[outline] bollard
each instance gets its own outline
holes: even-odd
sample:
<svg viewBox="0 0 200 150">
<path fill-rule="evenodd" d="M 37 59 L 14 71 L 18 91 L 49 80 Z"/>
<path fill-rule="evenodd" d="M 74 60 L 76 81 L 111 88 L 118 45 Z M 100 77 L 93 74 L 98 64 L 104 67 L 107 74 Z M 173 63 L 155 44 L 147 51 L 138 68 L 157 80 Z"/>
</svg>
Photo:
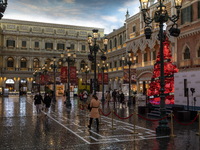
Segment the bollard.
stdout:
<svg viewBox="0 0 200 150">
<path fill-rule="evenodd" d="M 199 132 L 195 134 L 198 135 L 200 136 L 200 111 L 198 111 L 199 121 Z"/>
<path fill-rule="evenodd" d="M 170 137 L 176 137 L 176 135 L 174 135 L 174 131 L 173 122 L 173 114 L 172 111 L 170 115 L 171 121 L 171 130 Z"/>
<path fill-rule="evenodd" d="M 136 115 L 137 115 L 135 111 L 134 111 L 133 115 L 134 113 L 134 117 L 133 126 L 134 124 L 133 132 L 130 133 L 134 134 L 138 134 L 138 132 L 136 132 Z"/>
<path fill-rule="evenodd" d="M 115 130 L 116 128 L 113 127 L 113 120 L 114 114 L 114 110 L 112 110 L 112 126 L 111 130 Z"/>
</svg>

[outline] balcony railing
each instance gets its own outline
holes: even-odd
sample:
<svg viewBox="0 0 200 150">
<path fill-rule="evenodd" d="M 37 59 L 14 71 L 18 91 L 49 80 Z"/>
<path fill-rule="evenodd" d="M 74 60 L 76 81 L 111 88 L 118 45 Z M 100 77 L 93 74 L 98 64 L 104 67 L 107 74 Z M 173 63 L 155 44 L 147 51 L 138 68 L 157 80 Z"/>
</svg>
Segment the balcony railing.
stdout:
<svg viewBox="0 0 200 150">
<path fill-rule="evenodd" d="M 136 35 L 136 33 L 134 32 L 129 35 L 130 39 L 134 38 Z"/>
<path fill-rule="evenodd" d="M 182 67 L 187 67 L 191 66 L 191 60 L 189 59 L 185 60 L 180 61 L 180 62 L 179 66 Z"/>
<path fill-rule="evenodd" d="M 194 58 L 193 61 L 193 65 L 198 66 L 200 66 L 200 58 Z"/>
</svg>

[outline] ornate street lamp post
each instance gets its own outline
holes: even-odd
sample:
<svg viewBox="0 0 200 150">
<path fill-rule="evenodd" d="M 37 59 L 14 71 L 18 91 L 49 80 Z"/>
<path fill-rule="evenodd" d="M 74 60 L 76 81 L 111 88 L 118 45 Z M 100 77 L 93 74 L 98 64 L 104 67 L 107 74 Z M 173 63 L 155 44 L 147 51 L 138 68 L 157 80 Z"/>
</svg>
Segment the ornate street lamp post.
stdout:
<svg viewBox="0 0 200 150">
<path fill-rule="evenodd" d="M 39 69 L 34 71 L 33 74 L 33 75 L 35 79 L 34 78 L 35 82 L 36 86 L 37 84 L 37 92 L 40 92 L 40 83 L 36 83 L 36 79 L 39 78 L 40 74 L 41 74 L 40 70 L 42 69 L 40 67 Z M 38 81 L 39 81 L 39 80 L 38 79 Z"/>
<path fill-rule="evenodd" d="M 96 59 L 97 53 L 100 49 L 101 51 L 101 52 L 105 52 L 107 49 L 108 40 L 106 37 L 104 40 L 104 45 L 105 49 L 103 50 L 101 50 L 98 44 L 97 45 L 98 33 L 98 29 L 94 29 L 92 30 L 93 32 L 93 38 L 90 34 L 88 37 L 88 41 L 90 52 L 90 54 L 88 56 L 89 60 L 93 62 L 94 64 L 94 79 L 93 84 L 94 82 L 93 92 L 94 90 L 93 94 L 96 95 L 97 87 L 96 71 L 96 64 L 97 66 Z"/>
<path fill-rule="evenodd" d="M 86 82 L 85 85 L 86 83 L 85 87 L 86 91 L 87 89 L 87 76 L 90 71 L 90 69 L 86 64 L 85 68 L 81 68 L 81 71 L 85 73 L 86 75 Z"/>
<path fill-rule="evenodd" d="M 70 51 L 71 48 L 69 47 L 67 47 L 66 53 L 66 57 L 64 60 L 65 55 L 64 57 L 64 54 L 61 54 L 61 58 L 63 58 L 63 61 L 67 62 L 67 67 L 68 65 L 67 69 L 68 69 L 67 74 L 67 78 L 68 82 L 67 80 L 68 87 L 67 90 L 66 105 L 67 106 L 71 107 L 69 106 L 71 106 L 70 95 L 70 65 L 74 63 L 75 62 L 76 54 L 71 54 Z"/>
<path fill-rule="evenodd" d="M 56 57 L 53 57 L 53 64 L 51 64 L 51 68 L 53 68 L 53 75 L 54 79 L 53 86 L 53 102 L 56 102 L 56 67 L 57 69 L 56 61 Z"/>
<path fill-rule="evenodd" d="M 7 0 L 0 0 L 0 19 L 2 19 L 2 18 L 7 6 Z"/>
<path fill-rule="evenodd" d="M 103 104 L 105 100 L 104 93 L 104 72 L 106 68 L 107 70 L 108 64 L 105 64 L 105 60 L 102 60 L 102 68 L 101 66 L 102 74 L 102 100 Z"/>
<path fill-rule="evenodd" d="M 149 7 L 148 9 L 149 0 L 140 0 L 141 7 L 141 11 L 142 11 L 145 24 L 145 34 L 147 39 L 150 39 L 151 33 L 151 28 L 150 24 L 154 21 L 157 23 L 159 23 L 159 29 L 160 27 L 158 38 L 159 36 L 160 44 L 160 113 L 161 111 L 160 117 L 162 118 L 166 116 L 165 99 L 165 93 L 164 95 L 165 90 L 165 86 L 164 67 L 164 60 L 163 47 L 163 43 L 165 39 L 165 34 L 164 36 L 163 29 L 164 25 L 168 20 L 168 19 L 174 23 L 169 31 L 171 35 L 176 37 L 179 36 L 180 32 L 180 31 L 177 27 L 177 23 L 176 22 L 178 21 L 180 13 L 180 10 L 182 6 L 182 0 L 174 0 L 174 4 L 177 11 L 177 14 L 172 16 L 172 17 L 169 16 L 165 5 L 163 4 L 164 0 L 158 0 L 158 4 L 159 4 L 153 18 L 150 18 L 148 13 Z M 166 135 L 170 134 L 170 129 L 167 124 L 168 124 L 167 120 L 165 119 L 164 119 L 159 122 L 159 126 L 156 129 L 156 133 L 159 134 Z M 177 28 L 174 28 L 174 24 L 176 27 Z"/>
<path fill-rule="evenodd" d="M 135 55 L 133 58 L 132 55 L 131 51 L 128 51 L 128 53 L 127 57 L 122 57 L 122 61 L 124 61 L 126 65 L 127 64 L 129 67 L 129 90 L 128 105 L 132 104 L 131 103 L 131 65 L 135 63 L 136 59 Z"/>
</svg>

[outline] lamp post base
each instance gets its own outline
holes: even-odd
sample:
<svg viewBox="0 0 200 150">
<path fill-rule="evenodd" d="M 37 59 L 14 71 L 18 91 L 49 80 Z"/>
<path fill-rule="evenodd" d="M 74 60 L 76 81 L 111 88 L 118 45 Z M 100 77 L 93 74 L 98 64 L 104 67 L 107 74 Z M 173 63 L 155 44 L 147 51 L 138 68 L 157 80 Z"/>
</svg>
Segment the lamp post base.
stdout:
<svg viewBox="0 0 200 150">
<path fill-rule="evenodd" d="M 159 135 L 163 136 L 168 135 L 170 135 L 171 129 L 168 127 L 167 122 L 168 124 L 167 120 L 163 119 L 165 120 L 161 120 L 159 123 L 159 125 L 156 129 L 156 134 Z"/>
</svg>

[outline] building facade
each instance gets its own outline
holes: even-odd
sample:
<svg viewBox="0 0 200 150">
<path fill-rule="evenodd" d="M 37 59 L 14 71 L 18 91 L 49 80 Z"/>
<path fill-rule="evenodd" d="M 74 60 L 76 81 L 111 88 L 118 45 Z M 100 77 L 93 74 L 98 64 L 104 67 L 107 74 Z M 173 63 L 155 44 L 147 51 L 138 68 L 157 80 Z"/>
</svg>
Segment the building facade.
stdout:
<svg viewBox="0 0 200 150">
<path fill-rule="evenodd" d="M 121 57 L 127 54 L 128 50 L 132 52 L 133 56 L 136 56 L 136 60 L 131 67 L 136 69 L 136 73 L 137 81 L 131 87 L 134 92 L 135 90 L 139 93 L 146 94 L 153 72 L 154 66 L 159 49 L 159 39 L 158 41 L 159 24 L 152 22 L 152 32 L 151 39 L 146 39 L 144 32 L 145 22 L 144 24 L 142 12 L 138 12 L 138 13 L 132 16 L 126 15 L 125 25 L 109 34 L 107 36 L 109 40 L 108 51 L 107 56 L 112 58 L 108 60 L 113 62 L 112 66 L 109 71 L 110 83 L 109 87 L 122 89 L 123 85 L 123 66 L 120 62 Z M 183 5 L 181 9 L 180 17 L 178 23 L 178 27 L 181 31 L 179 37 L 175 37 L 171 36 L 168 30 L 172 27 L 172 22 L 168 21 L 166 31 L 169 38 L 170 44 L 170 48 L 172 55 L 172 60 L 174 64 L 178 67 L 181 72 L 193 70 L 199 70 L 200 43 L 198 39 L 200 38 L 200 30 L 199 26 L 200 22 L 200 0 L 183 0 Z M 169 14 L 171 16 L 176 13 L 176 9 L 174 8 L 174 4 L 172 0 L 165 0 L 164 3 Z M 151 2 L 149 13 L 151 18 L 154 14 L 159 3 L 153 0 Z"/>
<path fill-rule="evenodd" d="M 46 23 L 34 22 L 15 20 L 2 19 L 0 23 L 1 32 L 0 35 L 0 69 L 1 67 L 0 76 L 0 83 L 1 91 L 3 90 L 20 92 L 20 91 L 25 93 L 29 91 L 32 91 L 34 78 L 33 75 L 34 71 L 40 69 L 46 62 L 48 71 L 52 71 L 49 67 L 53 58 L 53 57 L 57 57 L 57 64 L 61 58 L 60 54 L 65 51 L 67 46 L 71 48 L 70 51 L 72 53 L 76 53 L 77 56 L 75 65 L 78 71 L 87 64 L 92 67 L 91 62 L 87 58 L 89 51 L 87 40 L 88 35 L 92 33 L 93 28 L 87 27 L 75 26 L 52 24 Z M 104 37 L 104 29 L 99 29 L 99 37 Z M 79 77 L 81 80 L 81 72 L 79 72 Z M 59 72 L 61 68 L 57 68 L 57 72 Z M 101 42 L 100 40 L 97 42 Z M 59 64 L 56 65 L 59 66 Z"/>
<path fill-rule="evenodd" d="M 93 28 L 87 27 L 74 26 L 43 23 L 13 20 L 2 19 L 0 23 L 1 30 L 0 37 L 0 70 L 0 87 L 18 91 L 22 90 L 31 91 L 33 83 L 33 72 L 40 67 L 51 60 L 55 56 L 59 59 L 62 51 L 69 45 L 72 53 L 76 53 L 77 56 L 75 66 L 79 72 L 78 74 L 79 82 L 78 86 L 83 89 L 85 87 L 82 83 L 86 76 L 85 72 L 81 72 L 81 68 L 83 68 L 87 65 L 93 71 L 94 65 L 88 60 L 89 49 L 87 42 L 87 36 L 92 33 Z M 153 72 L 154 66 L 159 49 L 159 42 L 158 37 L 159 27 L 157 23 L 152 22 L 152 32 L 151 39 L 146 39 L 144 32 L 144 24 L 142 12 L 139 12 L 131 17 L 127 11 L 124 24 L 120 29 L 115 29 L 106 36 L 109 40 L 106 53 L 108 66 L 107 71 L 109 78 L 109 84 L 103 89 L 107 90 L 120 89 L 127 91 L 127 84 L 123 82 L 124 70 L 128 68 L 122 61 L 122 57 L 127 55 L 127 52 L 131 51 L 132 56 L 136 56 L 136 60 L 131 67 L 131 69 L 136 69 L 136 82 L 131 85 L 131 89 L 139 93 L 146 94 Z M 200 36 L 200 0 L 183 0 L 183 4 L 181 11 L 180 18 L 178 22 L 178 27 L 181 31 L 179 37 L 174 37 L 170 35 L 168 30 L 172 27 L 172 22 L 168 21 L 166 31 L 169 38 L 173 62 L 178 67 L 180 72 L 195 70 L 199 70 L 200 64 L 200 44 L 199 40 Z M 172 0 L 165 0 L 164 3 L 170 16 L 177 13 Z M 159 3 L 154 0 L 152 0 L 149 12 L 150 17 L 153 17 Z M 103 47 L 102 39 L 100 38 L 104 37 L 104 30 L 99 28 L 99 44 Z M 87 75 L 87 79 L 93 78 L 93 72 L 91 71 Z M 100 63 L 100 56 L 96 62 Z M 99 67 L 96 68 L 100 71 Z"/>
</svg>

